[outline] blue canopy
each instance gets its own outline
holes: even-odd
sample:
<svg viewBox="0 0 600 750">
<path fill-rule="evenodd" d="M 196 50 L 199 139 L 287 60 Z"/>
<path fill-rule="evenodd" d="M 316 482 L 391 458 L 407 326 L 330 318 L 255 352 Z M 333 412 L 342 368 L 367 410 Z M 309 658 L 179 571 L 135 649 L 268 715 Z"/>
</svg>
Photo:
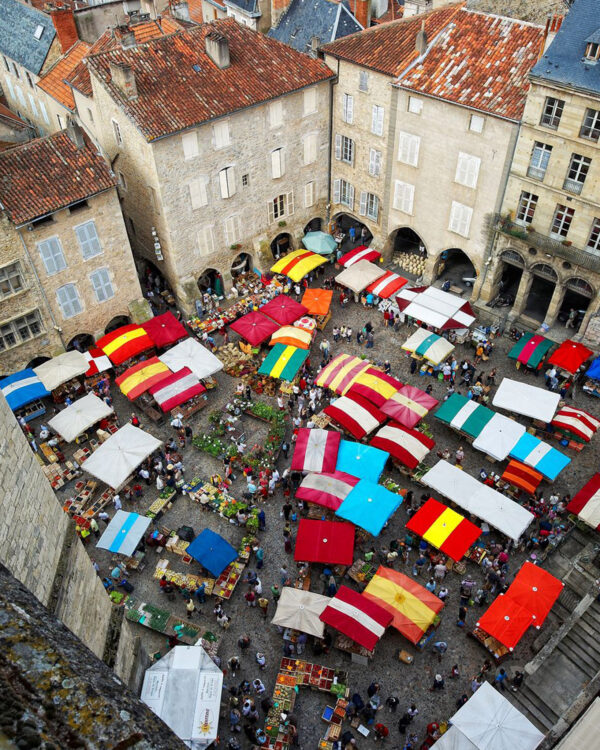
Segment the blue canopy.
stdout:
<svg viewBox="0 0 600 750">
<path fill-rule="evenodd" d="M 535 469 L 552 482 L 564 468 L 570 463 L 571 459 L 562 453 L 536 437 L 526 432 L 522 436 L 510 452 L 510 457 L 516 459 L 529 466 Z"/>
<path fill-rule="evenodd" d="M 238 557 L 237 552 L 223 537 L 209 529 L 204 529 L 193 541 L 186 549 L 187 554 L 196 560 L 213 575 L 217 577 L 221 574 L 226 567 Z"/>
<path fill-rule="evenodd" d="M 40 398 L 50 395 L 50 393 L 45 387 L 32 369 L 26 369 L 0 380 L 0 389 L 5 397 L 11 409 L 14 411 Z"/>
<path fill-rule="evenodd" d="M 386 489 L 382 485 L 363 479 L 356 485 L 346 497 L 336 512 L 336 515 L 361 527 L 374 536 L 378 536 L 387 521 L 402 503 L 403 497 Z"/>
<path fill-rule="evenodd" d="M 118 510 L 100 538 L 96 546 L 102 549 L 106 549 L 113 553 L 117 553 L 129 556 L 133 555 L 137 546 L 151 523 L 151 519 L 135 513 Z"/>
<path fill-rule="evenodd" d="M 598 380 L 600 380 L 600 356 L 592 362 L 586 373 L 587 377 Z"/>
<path fill-rule="evenodd" d="M 336 470 L 350 474 L 361 479 L 367 479 L 373 482 L 377 482 L 382 474 L 386 462 L 389 457 L 389 453 L 380 449 L 360 443 L 346 440 L 341 440 L 337 459 Z"/>
<path fill-rule="evenodd" d="M 337 247 L 337 242 L 331 235 L 321 231 L 317 231 L 313 232 L 309 232 L 303 237 L 302 241 L 306 249 L 319 254 L 326 255 L 332 253 Z"/>
</svg>

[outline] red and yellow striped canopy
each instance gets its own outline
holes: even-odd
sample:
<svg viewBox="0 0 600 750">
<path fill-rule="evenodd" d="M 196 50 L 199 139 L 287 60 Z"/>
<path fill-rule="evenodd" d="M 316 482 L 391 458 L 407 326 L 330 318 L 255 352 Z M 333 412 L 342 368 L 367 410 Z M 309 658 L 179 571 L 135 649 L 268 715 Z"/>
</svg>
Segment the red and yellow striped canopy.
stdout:
<svg viewBox="0 0 600 750">
<path fill-rule="evenodd" d="M 172 374 L 167 366 L 156 357 L 152 357 L 129 368 L 119 377 L 115 381 L 120 388 L 123 394 L 131 400 L 135 399 L 150 388 Z"/>
<path fill-rule="evenodd" d="M 113 364 L 117 365 L 122 363 L 134 356 L 153 347 L 155 343 L 141 325 L 130 324 L 121 327 L 99 339 L 96 344 L 109 358 Z"/>
<path fill-rule="evenodd" d="M 480 535 L 481 529 L 456 512 L 431 497 L 406 524 L 407 528 L 456 561 L 460 560 Z"/>
<path fill-rule="evenodd" d="M 370 360 L 363 360 L 358 357 L 346 354 L 341 354 L 336 357 L 324 368 L 317 375 L 316 382 L 318 386 L 328 388 L 336 393 L 343 396 L 349 389 L 360 374 L 371 367 Z"/>
<path fill-rule="evenodd" d="M 327 262 L 327 258 L 311 251 L 300 249 L 292 252 L 286 255 L 278 261 L 270 268 L 271 272 L 281 274 L 289 277 L 292 281 L 296 282 L 300 281 L 303 277 L 319 266 Z"/>
</svg>

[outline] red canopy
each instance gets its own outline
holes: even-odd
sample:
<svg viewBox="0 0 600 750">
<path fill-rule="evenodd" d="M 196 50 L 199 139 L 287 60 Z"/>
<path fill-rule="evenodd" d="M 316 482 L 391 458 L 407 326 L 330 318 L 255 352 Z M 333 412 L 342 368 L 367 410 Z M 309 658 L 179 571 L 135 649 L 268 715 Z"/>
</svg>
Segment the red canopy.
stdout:
<svg viewBox="0 0 600 750">
<path fill-rule="evenodd" d="M 538 629 L 542 625 L 560 594 L 564 585 L 561 581 L 540 567 L 530 562 L 526 561 L 518 572 L 514 580 L 505 594 L 531 613 L 534 618 L 534 624 Z"/>
<path fill-rule="evenodd" d="M 512 651 L 526 631 L 528 627 L 535 622 L 530 611 L 515 601 L 509 595 L 500 594 L 489 607 L 477 623 L 477 627 L 483 630 Z"/>
<path fill-rule="evenodd" d="M 85 374 L 85 377 L 89 377 L 112 368 L 112 364 L 109 358 L 104 353 L 102 350 L 95 346 L 89 349 L 84 355 L 88 361 L 89 367 Z"/>
<path fill-rule="evenodd" d="M 257 346 L 270 337 L 279 329 L 279 325 L 269 318 L 259 312 L 252 311 L 230 324 L 230 328 L 236 332 L 253 346 Z"/>
<path fill-rule="evenodd" d="M 379 297 L 387 299 L 394 295 L 397 292 L 407 283 L 407 279 L 404 278 L 393 272 L 388 270 L 383 276 L 376 280 L 367 287 L 366 291 L 374 294 Z"/>
<path fill-rule="evenodd" d="M 576 514 L 589 525 L 600 532 L 600 474 L 596 473 L 573 498 L 567 506 L 568 511 Z"/>
<path fill-rule="evenodd" d="M 312 472 L 331 472 L 335 470 L 341 436 L 339 432 L 329 430 L 301 428 L 298 432 L 291 465 L 291 471 Z"/>
<path fill-rule="evenodd" d="M 435 442 L 423 433 L 403 426 L 393 422 L 381 428 L 371 440 L 369 444 L 388 453 L 410 469 L 416 468 L 434 446 Z"/>
<path fill-rule="evenodd" d="M 142 328 L 147 332 L 157 348 L 163 348 L 180 340 L 187 337 L 188 335 L 184 327 L 175 317 L 170 311 L 164 313 L 149 320 L 142 324 Z"/>
<path fill-rule="evenodd" d="M 150 388 L 149 391 L 164 413 L 168 411 L 198 395 L 204 393 L 206 390 L 205 386 L 199 381 L 198 377 L 187 368 L 184 368 L 168 376 L 155 385 Z"/>
<path fill-rule="evenodd" d="M 303 480 L 295 495 L 298 498 L 336 511 L 353 488 L 360 481 L 357 477 L 341 471 L 336 471 L 329 473 L 309 473 Z"/>
<path fill-rule="evenodd" d="M 351 396 L 342 396 L 326 408 L 324 412 L 355 438 L 359 440 L 371 432 L 386 419 L 385 415 L 374 405 L 361 396 L 355 394 Z"/>
<path fill-rule="evenodd" d="M 346 253 L 338 259 L 339 264 L 346 268 L 361 260 L 366 260 L 372 262 L 376 261 L 381 257 L 380 253 L 364 245 L 361 245 Z"/>
<path fill-rule="evenodd" d="M 129 324 L 118 328 L 104 336 L 96 342 L 97 347 L 101 349 L 109 358 L 113 364 L 118 365 L 140 353 L 154 347 L 154 343 L 142 326 L 135 324 Z"/>
<path fill-rule="evenodd" d="M 578 370 L 578 368 L 594 353 L 582 344 L 568 339 L 563 342 L 551 355 L 548 360 L 548 363 L 573 374 Z"/>
<path fill-rule="evenodd" d="M 378 604 L 359 593 L 347 587 L 342 585 L 320 616 L 321 621 L 337 630 L 371 652 L 392 620 L 392 614 Z"/>
<path fill-rule="evenodd" d="M 589 442 L 600 426 L 600 420 L 599 420 L 583 410 L 570 406 L 564 405 L 555 415 L 551 423 L 553 427 L 562 432 L 571 434 L 585 442 Z"/>
<path fill-rule="evenodd" d="M 432 409 L 440 403 L 434 398 L 425 392 L 411 385 L 404 385 L 394 394 L 380 407 L 382 412 L 393 419 L 400 424 L 410 428 L 415 427 L 418 422 Z"/>
<path fill-rule="evenodd" d="M 282 326 L 291 324 L 308 313 L 308 309 L 303 305 L 299 303 L 289 296 L 285 295 L 278 295 L 260 308 L 260 312 L 273 320 Z"/>
<path fill-rule="evenodd" d="M 294 555 L 296 561 L 314 562 L 328 564 L 351 565 L 353 561 L 355 529 L 354 524 L 328 521 L 302 519 L 299 524 Z"/>
</svg>

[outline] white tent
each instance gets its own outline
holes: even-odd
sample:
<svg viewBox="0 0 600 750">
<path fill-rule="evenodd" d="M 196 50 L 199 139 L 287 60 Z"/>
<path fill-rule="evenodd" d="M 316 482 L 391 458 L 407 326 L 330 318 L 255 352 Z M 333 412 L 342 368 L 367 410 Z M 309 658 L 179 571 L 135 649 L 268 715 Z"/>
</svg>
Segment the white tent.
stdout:
<svg viewBox="0 0 600 750">
<path fill-rule="evenodd" d="M 546 422 L 550 422 L 553 418 L 561 398 L 560 394 L 552 392 L 546 389 L 533 386 L 504 377 L 492 401 L 494 406 L 519 414 Z"/>
<path fill-rule="evenodd" d="M 141 695 L 142 701 L 147 704 L 156 715 L 163 720 L 186 745 L 193 750 L 199 750 L 212 744 L 217 739 L 223 674 L 201 646 L 196 646 L 175 646 L 168 654 L 146 670 Z"/>
<path fill-rule="evenodd" d="M 81 464 L 81 468 L 116 490 L 120 488 L 140 464 L 151 454 L 161 446 L 161 441 L 144 431 L 128 423 L 116 432 L 105 442 L 85 461 Z"/>
<path fill-rule="evenodd" d="M 360 293 L 368 286 L 386 273 L 386 270 L 366 260 L 361 260 L 347 268 L 335 277 L 336 282 L 356 293 Z"/>
<path fill-rule="evenodd" d="M 447 358 L 454 349 L 454 346 L 446 339 L 433 333 L 426 329 L 418 327 L 402 346 L 404 350 L 422 355 L 426 359 L 434 364 L 438 364 Z"/>
<path fill-rule="evenodd" d="M 507 457 L 518 441 L 525 432 L 525 427 L 515 420 L 500 414 L 494 414 L 490 421 L 485 425 L 473 443 L 473 447 L 484 452 L 496 460 L 503 460 Z"/>
<path fill-rule="evenodd" d="M 34 371 L 45 387 L 50 391 L 55 389 L 62 384 L 76 377 L 85 373 L 89 368 L 89 364 L 84 354 L 78 351 L 69 351 L 57 356 L 35 368 Z"/>
<path fill-rule="evenodd" d="M 70 442 L 98 422 L 113 413 L 113 409 L 92 392 L 76 401 L 70 406 L 60 412 L 48 422 L 52 430 L 60 435 L 65 441 Z"/>
<path fill-rule="evenodd" d="M 206 378 L 222 369 L 223 365 L 219 359 L 197 341 L 191 338 L 186 338 L 158 357 L 163 363 L 167 365 L 172 372 L 176 372 L 187 366 L 199 379 Z"/>
<path fill-rule="evenodd" d="M 445 461 L 441 460 L 422 477 L 422 482 L 427 486 L 435 490 L 468 512 L 477 516 L 513 540 L 518 540 L 534 518 L 532 514 L 520 505 L 492 488 L 475 479 L 466 472 Z"/>
<path fill-rule="evenodd" d="M 469 328 L 475 319 L 468 302 L 453 294 L 445 292 L 438 288 L 431 286 L 427 287 L 404 288 L 398 293 L 396 300 L 400 311 L 411 318 L 421 321 L 437 329 L 450 328 L 458 329 Z"/>
<path fill-rule="evenodd" d="M 451 727 L 433 747 L 437 750 L 535 750 L 544 739 L 544 735 L 502 695 L 487 682 L 484 682 L 468 701 L 451 718 Z"/>
<path fill-rule="evenodd" d="M 272 623 L 284 627 L 288 627 L 318 637 L 323 638 L 325 624 L 318 618 L 330 602 L 330 598 L 325 596 L 291 587 L 283 587 Z"/>
</svg>

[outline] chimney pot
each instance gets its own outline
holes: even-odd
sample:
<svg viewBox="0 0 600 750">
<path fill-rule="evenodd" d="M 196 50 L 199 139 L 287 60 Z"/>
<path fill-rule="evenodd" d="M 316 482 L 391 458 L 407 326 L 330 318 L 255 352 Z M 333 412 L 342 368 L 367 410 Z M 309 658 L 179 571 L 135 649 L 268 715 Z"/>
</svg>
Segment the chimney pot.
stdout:
<svg viewBox="0 0 600 750">
<path fill-rule="evenodd" d="M 229 43 L 227 38 L 217 30 L 213 30 L 208 33 L 205 38 L 205 46 L 206 52 L 213 62 L 221 69 L 227 69 L 230 65 L 230 60 Z"/>
<path fill-rule="evenodd" d="M 415 44 L 415 47 L 419 55 L 423 55 L 427 50 L 427 35 L 425 29 L 425 24 L 424 20 L 421 24 L 421 29 L 417 32 Z"/>
<path fill-rule="evenodd" d="M 110 64 L 111 77 L 114 84 L 129 102 L 138 98 L 137 86 L 134 73 L 130 65 L 111 61 Z"/>
</svg>

